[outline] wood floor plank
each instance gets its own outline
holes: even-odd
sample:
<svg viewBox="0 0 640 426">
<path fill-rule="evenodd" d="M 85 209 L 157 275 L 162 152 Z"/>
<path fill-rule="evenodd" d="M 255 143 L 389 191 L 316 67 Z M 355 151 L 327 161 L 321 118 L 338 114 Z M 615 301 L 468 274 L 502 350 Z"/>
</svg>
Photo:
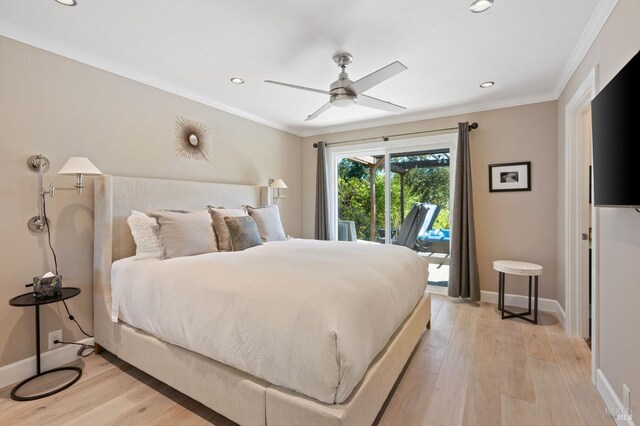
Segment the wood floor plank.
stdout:
<svg viewBox="0 0 640 426">
<path fill-rule="evenodd" d="M 426 416 L 428 420 L 423 424 L 434 425 L 440 425 L 463 424 L 464 410 L 467 405 L 466 401 L 468 394 L 469 379 L 473 360 L 473 348 L 471 344 L 452 340 L 449 344 L 427 410 Z"/>
<path fill-rule="evenodd" d="M 550 362 L 534 358 L 530 358 L 529 362 L 536 392 L 536 399 L 535 404 L 537 421 L 539 425 L 560 426 L 581 425 L 581 419 L 577 411 L 563 377 L 559 366 L 555 363 Z"/>
<path fill-rule="evenodd" d="M 490 321 L 494 321 L 496 322 L 500 320 L 500 314 L 498 310 L 496 305 L 483 302 L 480 302 L 478 308 L 477 316 L 477 320 Z"/>
<path fill-rule="evenodd" d="M 501 392 L 508 396 L 528 401 L 535 402 L 535 392 L 528 365 L 528 358 L 526 353 L 524 339 L 522 331 L 521 324 L 512 320 L 500 320 L 500 327 L 501 343 L 500 348 L 501 352 L 500 365 Z"/>
<path fill-rule="evenodd" d="M 428 422 L 427 413 L 428 405 L 435 387 L 437 375 L 429 371 L 409 367 L 406 371 L 399 385 L 396 389 L 378 424 L 380 426 L 411 425 L 419 425 Z"/>
<path fill-rule="evenodd" d="M 523 335 L 526 353 L 530 357 L 536 358 L 551 362 L 555 362 L 556 358 L 550 342 L 544 327 L 543 326 L 527 323 L 523 323 L 521 326 Z"/>
<path fill-rule="evenodd" d="M 475 336 L 475 327 L 477 319 L 478 307 L 480 305 L 464 302 L 457 302 L 461 305 L 458 313 L 451 338 L 452 340 L 474 344 Z"/>
<path fill-rule="evenodd" d="M 537 426 L 538 424 L 536 416 L 536 404 L 526 401 L 504 395 L 502 395 L 501 398 L 501 424 L 504 426 L 514 425 L 523 426 Z"/>
<path fill-rule="evenodd" d="M 583 339 L 569 337 L 559 333 L 550 333 L 548 337 L 555 352 L 558 363 L 574 402 L 582 419 L 582 425 L 605 425 L 612 424 L 612 419 L 607 413 L 605 405 L 591 380 L 591 353 L 586 343 Z"/>
<path fill-rule="evenodd" d="M 473 405 L 465 409 L 465 415 L 470 416 L 471 423 L 490 426 L 499 425 L 501 420 L 501 398 L 500 359 L 501 353 L 500 324 L 494 319 L 477 320 L 475 334 L 475 342 L 473 350 L 473 359 L 471 367 L 471 375 L 467 401 L 473 401 Z M 464 424 L 471 424 L 467 420 Z"/>
<path fill-rule="evenodd" d="M 411 361 L 410 366 L 435 373 L 438 373 L 447 348 L 461 304 L 447 303 L 443 305 L 438 314 L 432 321 L 431 329 L 426 334 Z"/>
</svg>

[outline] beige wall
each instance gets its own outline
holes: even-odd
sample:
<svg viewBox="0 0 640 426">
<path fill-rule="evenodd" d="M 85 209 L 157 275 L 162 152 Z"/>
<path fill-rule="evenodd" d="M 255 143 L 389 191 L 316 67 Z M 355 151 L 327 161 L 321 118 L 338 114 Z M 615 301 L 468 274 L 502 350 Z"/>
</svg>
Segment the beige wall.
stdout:
<svg viewBox="0 0 640 426">
<path fill-rule="evenodd" d="M 555 101 L 537 104 L 377 128 L 303 138 L 303 237 L 314 237 L 316 152 L 312 145 L 316 141 L 323 140 L 328 142 L 451 127 L 462 121 L 477 121 L 480 127 L 471 133 L 474 204 L 478 258 L 480 269 L 481 289 L 491 291 L 497 291 L 497 276 L 492 267 L 492 261 L 499 259 L 520 259 L 542 264 L 545 269 L 541 282 L 541 297 L 556 299 L 556 186 L 557 178 L 555 157 L 557 148 L 556 143 L 557 114 Z M 488 182 L 488 164 L 531 160 L 532 164 L 532 192 L 489 193 Z M 510 279 L 508 283 L 508 292 L 526 294 L 525 286 Z"/>
<path fill-rule="evenodd" d="M 640 322 L 640 246 L 640 215 L 631 209 L 601 208 L 597 236 L 600 242 L 600 257 L 598 266 L 600 283 L 600 367 L 620 399 L 622 399 L 622 383 L 626 383 L 631 391 L 631 405 L 636 413 L 640 412 L 640 338 L 639 326 Z M 640 49 L 640 0 L 620 0 L 592 46 L 566 87 L 558 102 L 558 152 L 559 176 L 564 176 L 565 125 L 564 116 L 566 106 L 594 66 L 599 65 L 598 90 L 602 89 Z M 559 280 L 558 293 L 559 299 L 564 306 L 564 292 L 562 248 L 563 240 L 559 240 Z M 562 226 L 564 216 L 563 203 L 559 202 L 558 223 Z M 565 188 L 561 179 L 558 190 L 559 201 L 564 200 Z"/>
<path fill-rule="evenodd" d="M 300 138 L 91 67 L 5 38 L 0 38 L 0 226 L 0 366 L 34 355 L 34 310 L 10 307 L 7 303 L 9 298 L 27 291 L 24 286 L 34 275 L 43 273 L 53 268 L 44 235 L 31 233 L 26 226 L 27 219 L 36 214 L 36 175 L 27 168 L 26 161 L 30 155 L 40 153 L 48 157 L 52 165 L 44 180 L 63 187 L 74 183 L 73 177 L 55 175 L 69 156 L 87 156 L 106 174 L 264 185 L 269 177 L 282 177 L 289 187 L 286 200 L 280 203 L 285 230 L 291 235 L 301 236 Z M 68 304 L 86 331 L 92 331 L 93 185 L 88 178 L 88 189 L 80 196 L 73 192 L 60 192 L 47 204 L 52 223 L 53 241 L 58 253 L 60 271 L 67 286 L 79 286 L 83 293 Z M 176 115 L 205 123 L 210 129 L 212 144 L 209 162 L 177 159 L 174 153 L 174 128 Z M 63 328 L 65 340 L 77 340 L 83 337 L 72 323 L 61 315 L 62 306 L 52 305 L 42 309 L 42 343 L 46 344 L 47 332 Z"/>
</svg>

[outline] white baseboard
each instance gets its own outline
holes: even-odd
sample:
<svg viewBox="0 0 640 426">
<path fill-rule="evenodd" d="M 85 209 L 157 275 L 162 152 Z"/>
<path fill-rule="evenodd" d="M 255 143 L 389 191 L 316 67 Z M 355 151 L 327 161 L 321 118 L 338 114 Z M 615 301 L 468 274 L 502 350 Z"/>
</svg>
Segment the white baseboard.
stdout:
<svg viewBox="0 0 640 426">
<path fill-rule="evenodd" d="M 34 356 L 18 361 L 0 368 L 0 388 L 16 383 L 36 374 L 36 356 Z M 42 371 L 58 367 L 78 359 L 77 352 L 80 347 L 77 345 L 66 344 L 58 348 L 45 352 L 41 353 L 41 367 Z M 93 338 L 88 338 L 77 342 L 81 344 L 88 344 L 93 345 Z"/>
<path fill-rule="evenodd" d="M 618 426 L 636 426 L 632 419 L 632 413 L 627 413 L 622 403 L 606 378 L 602 370 L 598 369 L 596 375 L 596 385 L 597 389 L 604 401 L 608 411 Z"/>
<path fill-rule="evenodd" d="M 538 304 L 539 310 L 542 311 L 554 314 L 564 329 L 566 314 L 557 300 L 552 299 L 538 298 Z M 505 294 L 505 306 L 512 306 L 522 308 L 528 308 L 528 296 L 509 294 Z M 498 293 L 490 291 L 481 291 L 481 301 L 493 304 L 498 304 Z"/>
</svg>

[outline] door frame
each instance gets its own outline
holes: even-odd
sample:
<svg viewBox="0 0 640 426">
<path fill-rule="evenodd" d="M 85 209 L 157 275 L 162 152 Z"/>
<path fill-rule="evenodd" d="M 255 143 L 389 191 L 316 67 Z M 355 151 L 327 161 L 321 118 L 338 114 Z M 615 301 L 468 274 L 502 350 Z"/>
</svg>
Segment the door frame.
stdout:
<svg viewBox="0 0 640 426">
<path fill-rule="evenodd" d="M 589 278 L 584 276 L 585 267 L 584 262 L 585 256 L 580 256 L 585 244 L 581 238 L 581 234 L 588 231 L 589 225 L 580 212 L 588 202 L 588 194 L 583 187 L 585 168 L 588 152 L 585 146 L 585 138 L 583 114 L 590 109 L 591 102 L 597 94 L 598 66 L 595 66 L 581 84 L 565 107 L 565 143 L 564 164 L 565 168 L 564 227 L 564 259 L 565 269 L 564 274 L 565 296 L 565 331 L 569 336 L 582 337 L 588 332 L 584 319 L 585 313 L 588 317 L 588 297 L 585 293 L 585 286 L 579 285 Z M 591 205 L 592 249 L 591 259 L 592 263 L 592 282 L 591 286 L 592 298 L 591 310 L 592 326 L 592 380 L 595 384 L 596 371 L 599 366 L 599 278 L 598 274 L 599 242 L 598 234 L 599 210 Z"/>
</svg>

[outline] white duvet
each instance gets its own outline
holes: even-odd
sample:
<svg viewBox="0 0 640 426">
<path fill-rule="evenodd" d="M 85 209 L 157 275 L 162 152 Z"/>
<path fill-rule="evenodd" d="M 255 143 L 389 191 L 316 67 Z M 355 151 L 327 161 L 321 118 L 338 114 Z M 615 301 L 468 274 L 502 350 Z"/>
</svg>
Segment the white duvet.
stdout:
<svg viewBox="0 0 640 426">
<path fill-rule="evenodd" d="M 162 260 L 140 260 L 124 259 L 114 263 L 112 271 L 113 321 L 120 320 L 166 341 L 183 347 L 268 381 L 314 398 L 325 403 L 342 403 L 363 377 L 371 362 L 414 308 L 425 290 L 428 277 L 427 262 L 410 250 L 401 246 L 345 242 L 326 242 L 296 239 L 282 242 L 272 242 L 240 252 L 216 253 Z"/>
</svg>

